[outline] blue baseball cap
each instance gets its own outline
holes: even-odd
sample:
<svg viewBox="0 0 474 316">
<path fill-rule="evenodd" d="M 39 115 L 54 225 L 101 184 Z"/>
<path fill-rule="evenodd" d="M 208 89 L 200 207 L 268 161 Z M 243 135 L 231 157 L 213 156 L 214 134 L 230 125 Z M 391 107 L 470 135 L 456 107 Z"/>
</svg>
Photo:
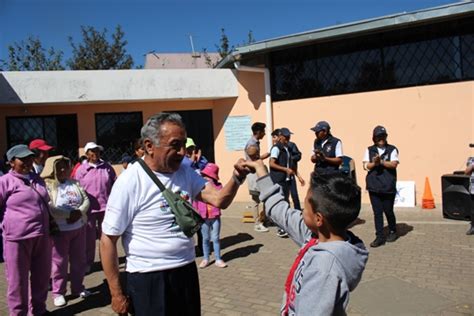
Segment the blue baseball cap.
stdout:
<svg viewBox="0 0 474 316">
<path fill-rule="evenodd" d="M 384 126 L 379 125 L 375 127 L 373 131 L 373 136 L 376 137 L 385 135 L 386 137 L 388 134 L 387 135 L 387 131 Z"/>
<path fill-rule="evenodd" d="M 313 127 L 310 129 L 317 133 L 318 132 L 324 130 L 328 131 L 330 130 L 330 126 L 328 122 L 326 121 L 320 121 Z"/>
<path fill-rule="evenodd" d="M 21 144 L 20 145 L 16 145 L 12 147 L 8 150 L 6 154 L 7 158 L 8 161 L 12 161 L 15 158 L 24 158 L 30 156 L 34 156 L 34 153 L 29 149 L 27 145 Z"/>
<path fill-rule="evenodd" d="M 294 134 L 287 128 L 284 127 L 280 129 L 280 135 L 282 135 L 286 137 L 290 137 L 291 134 Z"/>
</svg>

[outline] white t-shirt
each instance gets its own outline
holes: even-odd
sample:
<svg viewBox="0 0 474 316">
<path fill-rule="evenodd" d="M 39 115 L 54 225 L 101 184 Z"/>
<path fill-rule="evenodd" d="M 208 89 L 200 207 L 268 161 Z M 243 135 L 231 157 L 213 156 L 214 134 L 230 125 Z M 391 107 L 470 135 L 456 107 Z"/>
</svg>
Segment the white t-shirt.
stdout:
<svg viewBox="0 0 474 316">
<path fill-rule="evenodd" d="M 157 186 L 146 173 L 139 163 L 134 163 L 118 178 L 113 187 L 108 201 L 102 226 L 103 233 L 115 236 L 122 236 L 122 242 L 127 258 L 126 271 L 131 272 L 147 272 L 165 270 L 186 265 L 195 260 L 194 242 L 192 238 L 186 237 L 177 224 L 168 204 Z M 180 192 L 181 196 L 188 200 L 193 199 L 201 192 L 207 182 L 190 167 L 182 164 L 176 173 L 166 174 L 155 173 L 166 188 L 170 188 L 174 192 Z"/>
<path fill-rule="evenodd" d="M 391 154 L 390 157 L 390 161 L 399 161 L 399 158 L 397 149 L 394 149 Z M 363 160 L 363 162 L 370 162 L 369 150 L 366 148 Z M 377 147 L 378 153 L 380 157 L 385 151 L 386 150 L 384 146 L 383 148 Z"/>
<path fill-rule="evenodd" d="M 57 190 L 57 195 L 55 203 L 55 206 L 72 211 L 73 210 L 77 210 L 83 202 L 82 196 L 79 190 L 76 185 L 67 181 L 59 184 Z M 60 230 L 63 231 L 70 231 L 78 229 L 84 225 L 83 219 L 81 218 L 74 223 L 70 224 L 67 223 L 66 219 L 60 219 L 62 218 L 56 220 Z"/>
</svg>

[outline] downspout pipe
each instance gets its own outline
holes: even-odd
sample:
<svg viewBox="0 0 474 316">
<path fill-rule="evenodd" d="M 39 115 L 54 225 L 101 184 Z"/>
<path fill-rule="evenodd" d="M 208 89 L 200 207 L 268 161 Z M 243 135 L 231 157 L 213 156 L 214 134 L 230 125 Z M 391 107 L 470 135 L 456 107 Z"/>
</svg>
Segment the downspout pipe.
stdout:
<svg viewBox="0 0 474 316">
<path fill-rule="evenodd" d="M 273 110 L 271 96 L 270 73 L 269 69 L 265 68 L 245 66 L 240 65 L 239 61 L 234 62 L 234 66 L 238 71 L 255 72 L 262 73 L 264 74 L 265 92 L 266 116 L 266 129 L 267 141 L 268 151 L 272 146 L 272 139 L 270 135 L 273 130 Z"/>
</svg>

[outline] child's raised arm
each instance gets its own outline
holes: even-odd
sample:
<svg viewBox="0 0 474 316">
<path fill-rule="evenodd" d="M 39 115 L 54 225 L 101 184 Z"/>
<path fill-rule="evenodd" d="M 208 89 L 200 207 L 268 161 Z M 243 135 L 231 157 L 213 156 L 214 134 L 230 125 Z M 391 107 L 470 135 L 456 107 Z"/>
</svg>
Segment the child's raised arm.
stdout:
<svg viewBox="0 0 474 316">
<path fill-rule="evenodd" d="M 257 181 L 257 185 L 260 191 L 260 200 L 264 202 L 265 204 L 266 215 L 272 219 L 279 227 L 287 232 L 293 241 L 301 246 L 310 238 L 311 232 L 307 227 L 304 222 L 301 211 L 291 208 L 287 202 L 285 201 L 279 185 L 273 183 L 261 159 L 255 161 L 245 162 L 244 165 L 256 173 L 259 178 Z"/>
</svg>

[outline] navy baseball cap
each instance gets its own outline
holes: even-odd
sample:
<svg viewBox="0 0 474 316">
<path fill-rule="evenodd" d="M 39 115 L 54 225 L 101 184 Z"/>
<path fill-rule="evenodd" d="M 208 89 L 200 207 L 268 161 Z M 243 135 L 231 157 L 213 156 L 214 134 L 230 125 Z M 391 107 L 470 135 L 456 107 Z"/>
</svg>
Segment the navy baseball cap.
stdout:
<svg viewBox="0 0 474 316">
<path fill-rule="evenodd" d="M 312 128 L 310 129 L 316 132 L 318 132 L 324 130 L 328 131 L 330 130 L 330 126 L 328 122 L 324 121 L 320 121 Z"/>
<path fill-rule="evenodd" d="M 132 157 L 127 154 L 123 154 L 121 158 L 121 161 L 119 162 L 124 163 L 129 163 L 133 160 Z"/>
<path fill-rule="evenodd" d="M 290 137 L 291 134 L 293 134 L 289 129 L 284 127 L 285 128 L 281 128 L 280 131 L 280 135 L 282 135 L 286 137 Z"/>
<path fill-rule="evenodd" d="M 34 154 L 28 147 L 28 146 L 23 144 L 19 144 L 12 147 L 8 150 L 6 154 L 7 158 L 8 161 L 12 161 L 15 158 L 24 158 L 29 156 L 33 156 Z"/>
<path fill-rule="evenodd" d="M 386 135 L 384 136 L 388 135 L 387 132 L 387 131 L 384 126 L 379 125 L 375 127 L 373 131 L 373 136 L 376 137 Z"/>
</svg>

